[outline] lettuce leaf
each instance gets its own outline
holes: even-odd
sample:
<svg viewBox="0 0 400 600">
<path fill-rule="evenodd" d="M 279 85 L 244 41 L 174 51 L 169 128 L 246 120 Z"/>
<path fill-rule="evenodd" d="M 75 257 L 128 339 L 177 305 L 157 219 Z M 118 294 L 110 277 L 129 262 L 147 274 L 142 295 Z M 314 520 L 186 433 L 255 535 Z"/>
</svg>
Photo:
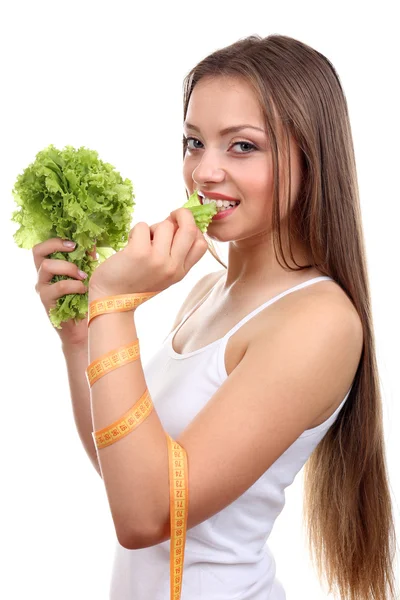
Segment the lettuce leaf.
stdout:
<svg viewBox="0 0 400 600">
<path fill-rule="evenodd" d="M 187 202 L 182 207 L 187 208 L 192 212 L 196 224 L 202 233 L 205 233 L 213 217 L 217 212 L 217 207 L 215 202 L 209 203 L 211 204 L 202 205 L 198 197 L 197 191 L 195 191 L 189 198 Z"/>
<path fill-rule="evenodd" d="M 83 283 L 88 284 L 96 267 L 115 252 L 120 250 L 127 244 L 135 202 L 132 183 L 129 179 L 123 179 L 113 166 L 100 160 L 97 152 L 83 147 L 76 149 L 68 145 L 61 151 L 51 145 L 36 154 L 35 160 L 18 177 L 12 193 L 19 209 L 12 213 L 12 220 L 20 225 L 13 237 L 19 247 L 28 249 L 52 237 L 74 240 L 77 244 L 75 251 L 66 253 L 57 252 L 48 257 L 73 262 L 89 276 Z M 77 321 L 86 317 L 88 310 L 88 292 L 84 294 L 70 294 L 58 299 L 55 307 L 50 310 L 49 317 L 54 326 L 61 330 L 60 323 L 73 318 Z M 98 261 L 87 254 L 95 245 L 99 256 Z M 51 283 L 70 277 L 57 275 L 53 277 Z"/>
<path fill-rule="evenodd" d="M 51 253 L 49 258 L 71 261 L 89 276 L 82 282 L 88 287 L 91 276 L 98 265 L 127 244 L 135 204 L 132 183 L 129 179 L 123 179 L 111 164 L 103 162 L 96 151 L 83 147 L 76 149 L 67 145 L 62 151 L 51 145 L 36 154 L 35 160 L 18 176 L 12 192 L 18 209 L 12 213 L 12 220 L 20 225 L 13 237 L 19 247 L 27 249 L 52 237 L 58 237 L 75 241 L 77 245 L 74 251 L 66 253 L 59 252 Z M 88 291 L 84 294 L 68 294 L 58 299 L 55 307 L 49 310 L 50 320 L 56 328 L 61 329 L 60 324 L 72 318 L 77 322 L 88 315 Z M 205 233 L 217 209 L 215 203 L 201 205 L 196 190 L 183 206 L 191 211 L 201 232 Z M 95 243 L 99 259 L 92 258 L 87 252 L 92 250 Z M 55 275 L 50 283 L 71 278 L 63 275 Z"/>
</svg>

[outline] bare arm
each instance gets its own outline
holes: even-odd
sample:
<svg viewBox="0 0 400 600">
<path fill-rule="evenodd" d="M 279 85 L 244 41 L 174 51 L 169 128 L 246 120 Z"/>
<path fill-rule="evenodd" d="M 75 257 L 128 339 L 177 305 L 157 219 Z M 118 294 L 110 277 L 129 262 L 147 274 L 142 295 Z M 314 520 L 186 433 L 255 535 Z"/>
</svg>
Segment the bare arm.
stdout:
<svg viewBox="0 0 400 600">
<path fill-rule="evenodd" d="M 62 348 L 66 362 L 74 417 L 78 433 L 81 441 L 90 460 L 98 473 L 102 477 L 100 466 L 98 461 L 96 449 L 93 440 L 92 433 L 94 429 L 92 419 L 89 388 L 85 373 L 88 363 L 88 349 L 87 340 L 83 343 L 77 344 L 63 344 Z M 178 325 L 183 317 L 192 307 L 196 302 L 202 298 L 215 283 L 221 275 L 221 271 L 206 274 L 197 282 L 188 295 L 177 314 L 172 330 Z"/>
<path fill-rule="evenodd" d="M 98 474 L 102 477 L 96 450 L 92 436 L 93 427 L 90 400 L 90 395 L 89 386 L 86 378 L 85 371 L 88 365 L 88 346 L 86 342 L 78 345 L 63 345 L 62 348 L 66 362 L 74 417 L 79 436 L 87 454 Z"/>
<path fill-rule="evenodd" d="M 66 362 L 75 421 L 80 438 L 91 461 L 98 473 L 102 477 L 93 440 L 90 434 L 93 430 L 91 413 L 89 388 L 85 373 L 88 363 L 88 335 L 87 320 L 83 319 L 76 322 L 72 319 L 62 323 L 61 329 L 55 329 L 62 343 L 62 348 Z M 87 292 L 87 288 L 83 282 L 77 266 L 72 262 L 64 260 L 49 258 L 55 252 L 72 252 L 74 248 L 65 246 L 61 238 L 52 238 L 36 245 L 32 249 L 35 266 L 38 273 L 38 278 L 35 288 L 48 315 L 51 308 L 56 306 L 57 299 L 68 294 L 77 294 Z M 67 276 L 67 278 L 54 283 L 52 281 L 55 275 Z M 96 246 L 88 254 L 96 258 Z"/>
</svg>

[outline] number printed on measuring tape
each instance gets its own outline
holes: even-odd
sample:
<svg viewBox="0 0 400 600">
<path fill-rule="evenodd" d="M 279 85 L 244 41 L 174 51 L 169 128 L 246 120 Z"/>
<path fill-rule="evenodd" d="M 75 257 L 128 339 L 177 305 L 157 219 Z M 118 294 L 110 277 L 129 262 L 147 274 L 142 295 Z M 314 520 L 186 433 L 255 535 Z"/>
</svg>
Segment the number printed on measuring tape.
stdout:
<svg viewBox="0 0 400 600">
<path fill-rule="evenodd" d="M 185 450 L 167 434 L 168 441 L 169 461 L 170 501 L 170 518 L 171 538 L 170 561 L 170 572 L 171 600 L 180 600 L 182 583 L 187 522 L 188 504 L 188 484 L 187 455 Z"/>
<path fill-rule="evenodd" d="M 92 362 L 86 369 L 86 375 L 90 387 L 99 379 L 111 371 L 117 368 L 136 360 L 140 357 L 140 352 L 139 341 L 138 339 L 125 345 L 118 349 L 110 351 Z"/>
<path fill-rule="evenodd" d="M 187 524 L 189 494 L 188 485 L 188 463 L 186 451 L 166 433 L 168 452 L 169 484 L 170 498 L 170 596 L 170 600 L 180 600 L 181 595 Z M 127 435 L 147 418 L 153 409 L 153 404 L 147 388 L 143 395 L 125 415 L 110 425 L 98 431 L 92 433 L 97 448 L 103 448 L 117 441 Z M 110 371 L 140 357 L 139 340 L 133 342 L 109 352 L 92 362 L 86 370 L 86 376 L 90 386 Z M 131 310 L 143 302 L 160 292 L 105 297 L 90 303 L 88 325 L 94 317 L 104 313 Z"/>
<path fill-rule="evenodd" d="M 108 426 L 91 434 L 98 449 L 103 448 L 114 443 L 127 435 L 136 428 L 147 418 L 154 408 L 148 389 L 146 388 L 145 392 L 132 408 L 130 408 L 124 416 Z"/>
<path fill-rule="evenodd" d="M 107 296 L 89 303 L 88 326 L 94 318 L 100 315 L 115 312 L 122 312 L 134 310 L 141 304 L 161 292 L 146 292 L 148 293 L 127 294 L 111 296 Z"/>
</svg>

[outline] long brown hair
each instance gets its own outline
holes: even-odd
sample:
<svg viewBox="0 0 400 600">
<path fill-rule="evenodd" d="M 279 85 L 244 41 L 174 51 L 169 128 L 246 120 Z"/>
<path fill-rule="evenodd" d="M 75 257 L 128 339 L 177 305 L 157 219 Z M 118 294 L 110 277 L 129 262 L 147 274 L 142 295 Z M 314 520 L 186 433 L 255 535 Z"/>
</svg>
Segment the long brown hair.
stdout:
<svg viewBox="0 0 400 600">
<path fill-rule="evenodd" d="M 248 82 L 259 100 L 272 150 L 274 183 L 272 216 L 275 254 L 277 240 L 281 257 L 290 270 L 299 270 L 306 267 L 291 268 L 282 251 L 279 203 L 279 174 L 278 151 L 285 157 L 286 182 L 290 181 L 289 132 L 294 138 L 302 154 L 303 183 L 291 217 L 288 211 L 289 244 L 293 235 L 300 236 L 310 249 L 314 266 L 337 282 L 355 305 L 363 325 L 364 347 L 350 394 L 336 420 L 309 458 L 305 466 L 303 516 L 308 535 L 309 550 L 320 580 L 325 573 L 330 593 L 336 591 L 343 600 L 388 600 L 395 597 L 394 559 L 397 546 L 386 462 L 381 400 L 369 286 L 353 144 L 346 99 L 337 73 L 329 60 L 310 46 L 287 36 L 273 35 L 263 38 L 253 35 L 214 52 L 205 58 L 186 75 L 184 82 L 184 120 L 194 86 L 204 77 L 235 77 Z M 223 267 L 228 267 L 220 260 L 209 238 L 209 251 Z M 286 183 L 289 190 L 287 202 L 290 206 L 290 184 Z"/>
</svg>

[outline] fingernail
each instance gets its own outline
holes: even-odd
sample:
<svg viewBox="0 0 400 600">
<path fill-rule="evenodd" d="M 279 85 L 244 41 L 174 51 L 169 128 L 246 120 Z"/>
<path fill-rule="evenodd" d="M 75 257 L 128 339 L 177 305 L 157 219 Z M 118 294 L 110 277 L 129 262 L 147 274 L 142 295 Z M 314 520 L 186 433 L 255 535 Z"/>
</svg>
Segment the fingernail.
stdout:
<svg viewBox="0 0 400 600">
<path fill-rule="evenodd" d="M 78 270 L 79 276 L 83 278 L 87 278 L 88 275 L 84 272 L 80 270 Z"/>
<path fill-rule="evenodd" d="M 76 243 L 72 241 L 63 241 L 63 244 L 64 246 L 72 248 L 76 246 Z"/>
</svg>

